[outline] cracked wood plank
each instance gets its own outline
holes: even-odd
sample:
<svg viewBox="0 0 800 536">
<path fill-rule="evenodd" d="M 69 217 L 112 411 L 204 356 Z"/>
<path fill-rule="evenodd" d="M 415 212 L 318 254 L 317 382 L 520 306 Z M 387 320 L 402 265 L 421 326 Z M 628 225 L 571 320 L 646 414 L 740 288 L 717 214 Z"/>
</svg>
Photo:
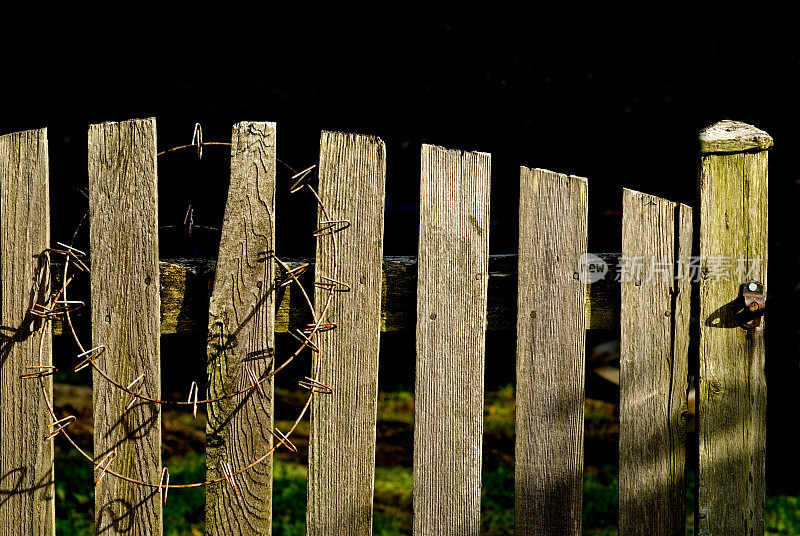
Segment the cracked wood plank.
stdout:
<svg viewBox="0 0 800 536">
<path fill-rule="evenodd" d="M 688 268 L 691 254 L 692 221 L 691 208 L 650 195 L 626 189 L 623 193 L 622 244 L 624 264 L 621 286 L 620 427 L 619 529 L 621 535 L 682 535 L 685 531 L 685 456 L 688 374 L 689 317 L 691 290 Z"/>
<path fill-rule="evenodd" d="M 240 122 L 232 128 L 231 177 L 208 316 L 208 398 L 216 398 L 253 385 L 248 368 L 260 381 L 274 369 L 275 290 L 274 285 L 276 128 L 274 123 Z M 244 470 L 246 466 L 271 451 L 274 416 L 274 385 L 271 378 L 262 383 L 263 395 L 255 389 L 208 405 L 206 465 L 208 481 L 223 477 L 221 464 L 226 462 L 234 473 L 245 471 L 234 477 L 237 493 L 225 479 L 206 487 L 206 535 L 271 535 L 272 517 L 272 456 L 268 457 L 257 466 Z"/>
</svg>

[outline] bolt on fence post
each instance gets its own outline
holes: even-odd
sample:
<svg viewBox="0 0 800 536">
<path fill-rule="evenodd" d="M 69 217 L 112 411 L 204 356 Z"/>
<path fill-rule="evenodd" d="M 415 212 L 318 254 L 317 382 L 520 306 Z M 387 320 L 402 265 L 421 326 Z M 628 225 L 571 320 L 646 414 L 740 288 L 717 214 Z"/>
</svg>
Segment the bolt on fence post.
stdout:
<svg viewBox="0 0 800 536">
<path fill-rule="evenodd" d="M 766 424 L 766 386 L 764 372 L 764 324 L 752 329 L 741 330 L 737 312 L 741 285 L 750 281 L 766 282 L 767 256 L 767 151 L 774 142 L 767 133 L 747 124 L 733 121 L 721 121 L 700 132 L 700 248 L 701 266 L 699 315 L 700 329 L 698 433 L 699 444 L 698 507 L 695 521 L 697 534 L 764 534 L 763 508 L 765 489 L 764 461 Z"/>
</svg>

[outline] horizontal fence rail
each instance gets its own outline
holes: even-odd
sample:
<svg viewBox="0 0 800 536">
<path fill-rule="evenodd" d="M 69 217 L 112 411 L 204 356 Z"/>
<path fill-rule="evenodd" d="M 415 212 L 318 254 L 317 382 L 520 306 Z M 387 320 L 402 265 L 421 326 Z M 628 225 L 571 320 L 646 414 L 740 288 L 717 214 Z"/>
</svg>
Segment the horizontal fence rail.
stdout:
<svg viewBox="0 0 800 536">
<path fill-rule="evenodd" d="M 89 130 L 89 259 L 75 249 L 50 248 L 47 130 L 33 130 L 0 137 L 0 535 L 55 534 L 54 441 L 71 442 L 94 468 L 96 533 L 163 534 L 163 508 L 170 489 L 206 486 L 206 534 L 270 534 L 273 521 L 271 453 L 279 447 L 297 450 L 289 437 L 301 419 L 310 414 L 307 533 L 367 536 L 372 533 L 380 332 L 403 332 L 416 337 L 413 524 L 416 535 L 476 535 L 480 534 L 484 391 L 486 330 L 516 332 L 515 517 L 516 533 L 575 534 L 581 533 L 586 330 L 620 330 L 620 534 L 683 534 L 685 525 L 685 463 L 699 466 L 697 533 L 715 534 L 763 534 L 765 417 L 764 340 L 759 305 L 744 311 L 743 289 L 758 293 L 766 288 L 768 134 L 746 124 L 724 121 L 701 133 L 699 258 L 692 257 L 692 210 L 687 206 L 628 189 L 622 193 L 622 254 L 587 254 L 589 180 L 526 166 L 520 169 L 519 255 L 489 255 L 490 154 L 422 146 L 418 257 L 383 257 L 387 153 L 380 138 L 328 131 L 321 133 L 318 192 L 310 182 L 311 168 L 294 175 L 291 190 L 312 195 L 318 204 L 316 258 L 283 260 L 275 257 L 277 166 L 276 124 L 246 121 L 233 126 L 231 146 L 230 184 L 217 259 L 158 259 L 158 157 L 174 150 L 204 148 L 199 128 L 193 144 L 157 153 L 154 118 L 92 125 Z M 75 417 L 55 413 L 51 335 L 71 335 L 81 347 L 72 322 L 91 320 L 92 348 L 82 348 L 75 364 L 93 370 L 94 451 L 84 452 L 67 433 Z M 172 484 L 161 458 L 161 408 L 165 403 L 208 412 L 206 482 Z M 189 334 L 207 338 L 208 393 L 201 394 L 193 382 L 188 399 L 161 401 L 161 334 Z M 302 352 L 311 364 L 309 376 L 299 382 L 308 398 L 290 430 L 275 428 L 273 376 Z M 698 365 L 699 454 L 687 460 L 688 374 L 692 364 Z M 275 332 L 294 335 L 297 350 L 287 362 L 275 363 Z M 70 285 L 70 269 L 90 269 L 90 293 Z M 699 317 L 691 318 L 691 277 L 699 277 Z M 719 275 L 721 259 L 744 262 L 744 272 Z M 699 355 L 690 355 L 690 333 L 699 332 Z"/>
<path fill-rule="evenodd" d="M 161 296 L 161 334 L 204 334 L 206 330 L 209 289 L 214 279 L 216 260 L 205 258 L 193 259 L 163 259 L 160 264 Z M 381 332 L 413 331 L 416 312 L 417 257 L 412 256 L 385 256 L 382 263 L 381 312 Z M 487 330 L 515 330 L 518 257 L 515 253 L 489 256 L 489 271 L 487 317 Z M 619 325 L 620 285 L 616 279 L 620 253 L 597 253 L 608 270 L 605 277 L 588 285 L 585 300 L 586 329 L 613 329 Z M 291 327 L 300 327 L 308 323 L 310 317 L 303 297 L 295 288 L 287 286 L 278 290 L 275 300 L 275 330 L 279 333 L 289 332 Z M 315 264 L 312 258 L 289 259 L 283 261 L 291 269 L 308 264 L 306 271 L 299 277 L 303 281 L 313 281 Z M 57 283 L 62 273 L 61 266 L 55 265 L 52 275 Z M 56 320 L 53 328 L 56 335 L 63 334 L 61 322 Z M 80 318 L 80 310 L 73 317 Z"/>
</svg>

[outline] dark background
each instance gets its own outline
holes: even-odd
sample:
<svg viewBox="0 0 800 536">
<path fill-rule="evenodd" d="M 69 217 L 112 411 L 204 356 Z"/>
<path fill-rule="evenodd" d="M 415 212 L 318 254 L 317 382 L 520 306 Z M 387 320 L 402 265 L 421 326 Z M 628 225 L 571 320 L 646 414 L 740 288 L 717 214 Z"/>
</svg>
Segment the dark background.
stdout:
<svg viewBox="0 0 800 536">
<path fill-rule="evenodd" d="M 0 134 L 46 126 L 49 134 L 53 240 L 69 240 L 86 207 L 86 131 L 89 123 L 152 116 L 157 118 L 159 149 L 190 143 L 194 122 L 203 123 L 205 141 L 229 141 L 232 123 L 243 120 L 277 121 L 278 157 L 299 170 L 317 162 L 320 129 L 343 130 L 380 135 L 388 147 L 385 255 L 415 254 L 418 228 L 419 149 L 422 142 L 492 153 L 491 253 L 516 252 L 519 164 L 589 177 L 591 251 L 620 251 L 621 187 L 628 187 L 697 206 L 697 132 L 722 118 L 751 123 L 773 135 L 776 145 L 770 155 L 770 227 L 767 372 L 769 389 L 768 476 L 771 487 L 796 493 L 798 470 L 792 456 L 799 359 L 797 222 L 800 181 L 793 158 L 800 144 L 797 122 L 800 93 L 800 43 L 791 27 L 748 12 L 729 22 L 688 13 L 675 20 L 663 14 L 636 22 L 545 21 L 513 15 L 490 17 L 476 11 L 472 16 L 410 24 L 406 16 L 386 16 L 381 24 L 365 24 L 359 21 L 311 23 L 304 18 L 254 16 L 244 30 L 232 31 L 224 18 L 201 26 L 187 20 L 128 28 L 49 28 L 19 37 L 6 32 L 0 74 Z M 227 149 L 208 148 L 201 163 L 188 152 L 159 159 L 159 205 L 161 225 L 180 224 L 191 204 L 196 224 L 220 227 L 227 184 Z M 277 253 L 281 256 L 313 255 L 313 205 L 286 196 L 289 174 L 282 170 L 279 177 Z M 162 230 L 161 257 L 215 255 L 216 233 L 197 229 L 190 239 L 179 229 Z M 513 353 L 498 339 L 492 345 L 509 356 L 497 371 L 487 370 L 488 381 L 507 382 L 513 378 Z M 406 353 L 399 376 L 409 382 L 413 372 L 413 339 L 396 343 Z"/>
</svg>

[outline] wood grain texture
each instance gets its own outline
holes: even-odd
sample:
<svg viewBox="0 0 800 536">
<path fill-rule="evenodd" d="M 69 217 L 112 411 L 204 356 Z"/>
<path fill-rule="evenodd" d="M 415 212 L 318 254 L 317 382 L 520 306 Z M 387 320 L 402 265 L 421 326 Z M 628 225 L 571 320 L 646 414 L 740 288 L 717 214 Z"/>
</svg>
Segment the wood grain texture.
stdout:
<svg viewBox="0 0 800 536">
<path fill-rule="evenodd" d="M 414 535 L 478 535 L 480 530 L 481 458 L 482 447 L 489 232 L 490 154 L 458 151 L 423 144 L 421 163 L 420 225 L 417 309 L 417 354 L 415 398 L 413 523 Z"/>
<path fill-rule="evenodd" d="M 702 278 L 700 284 L 700 370 L 698 396 L 699 449 L 698 534 L 764 534 L 764 468 L 766 388 L 764 372 L 764 320 L 759 328 L 747 331 L 739 327 L 736 315 L 741 284 L 751 280 L 761 281 L 766 285 L 767 263 L 768 151 L 725 154 L 704 154 L 701 158 L 700 183 L 700 247 Z M 732 265 L 722 266 L 725 258 Z"/>
<path fill-rule="evenodd" d="M 205 334 L 207 329 L 208 298 L 213 284 L 215 259 L 197 258 L 193 259 L 165 259 L 160 263 L 162 308 L 161 325 L 162 334 Z M 411 331 L 415 329 L 416 311 L 417 259 L 412 256 L 386 256 L 383 261 L 381 332 Z M 487 315 L 487 330 L 515 330 L 516 317 L 517 254 L 490 255 Z M 620 291 L 618 282 L 614 280 L 620 253 L 597 253 L 609 265 L 606 277 L 587 286 L 585 309 L 586 329 L 613 329 L 619 325 Z M 289 285 L 278 290 L 275 301 L 275 331 L 281 333 L 287 332 L 290 327 L 302 327 L 311 320 L 306 302 L 294 285 Z M 308 270 L 301 275 L 313 282 L 314 264 L 311 259 L 281 259 L 291 268 L 310 262 Z M 56 335 L 62 334 L 61 323 L 55 320 L 53 331 Z M 61 278 L 61 273 L 57 268 L 52 272 L 56 282 Z M 80 318 L 81 310 L 72 315 L 74 320 Z"/>
<path fill-rule="evenodd" d="M 651 195 L 625 189 L 623 193 L 623 223 L 622 230 L 623 268 L 621 287 L 622 304 L 620 366 L 620 439 L 619 528 L 621 535 L 676 535 L 685 533 L 685 452 L 688 379 L 688 361 L 690 280 L 687 276 L 691 252 L 691 209 Z"/>
<path fill-rule="evenodd" d="M 260 379 L 274 369 L 274 306 L 275 190 L 276 128 L 274 123 L 241 122 L 233 127 L 231 157 L 231 178 L 221 237 L 218 261 L 210 303 L 208 355 L 208 398 L 214 398 L 252 385 L 247 366 Z M 265 397 L 254 390 L 208 405 L 207 438 L 207 480 L 223 477 L 220 464 L 225 461 L 236 473 L 271 449 L 274 417 L 273 382 L 269 380 L 262 384 Z M 272 509 L 272 457 L 235 477 L 237 494 L 226 481 L 206 487 L 206 535 L 271 535 Z"/>
<path fill-rule="evenodd" d="M 47 255 L 41 255 L 48 246 L 50 237 L 47 132 L 41 129 L 0 136 L 0 455 L 0 535 L 53 535 L 55 530 L 53 443 L 42 440 L 51 421 L 44 394 L 52 401 L 52 377 L 45 378 L 41 384 L 39 379 L 21 379 L 20 375 L 30 371 L 25 366 L 52 363 L 52 338 L 49 324 L 43 326 L 26 312 L 35 303 L 43 303 L 49 294 L 49 268 Z"/>
<path fill-rule="evenodd" d="M 152 397 L 160 397 L 160 309 L 158 239 L 156 138 L 155 120 L 151 118 L 91 125 L 89 129 L 89 176 L 92 346 L 105 345 L 107 350 L 97 364 L 109 375 L 125 386 L 144 373 L 143 392 Z M 94 455 L 98 461 L 111 451 L 117 451 L 112 468 L 123 475 L 153 484 L 159 483 L 161 468 L 161 411 L 158 405 L 139 400 L 126 411 L 129 395 L 93 371 Z M 100 534 L 125 534 L 162 535 L 162 508 L 157 489 L 137 485 L 106 475 L 95 488 L 95 531 Z"/>
<path fill-rule="evenodd" d="M 319 194 L 327 214 L 318 211 L 318 221 L 348 219 L 353 224 L 341 233 L 317 237 L 317 260 L 315 281 L 323 281 L 323 277 L 333 278 L 351 286 L 351 292 L 333 294 L 323 321 L 337 322 L 337 329 L 319 334 L 320 356 L 314 355 L 315 367 L 320 373 L 320 381 L 334 388 L 332 395 L 316 394 L 312 404 L 309 452 L 307 535 L 369 536 L 372 532 L 372 521 L 379 355 L 386 156 L 384 142 L 376 137 L 323 131 L 320 145 Z M 315 288 L 316 314 L 322 314 L 330 293 L 325 288 Z"/>
<path fill-rule="evenodd" d="M 580 257 L 587 251 L 587 179 L 541 170 L 522 167 L 520 173 L 519 283 L 517 324 L 515 490 L 515 532 L 521 534 L 581 534 L 582 508 L 583 442 L 585 342 L 585 304 L 586 285 L 576 277 Z"/>
</svg>

